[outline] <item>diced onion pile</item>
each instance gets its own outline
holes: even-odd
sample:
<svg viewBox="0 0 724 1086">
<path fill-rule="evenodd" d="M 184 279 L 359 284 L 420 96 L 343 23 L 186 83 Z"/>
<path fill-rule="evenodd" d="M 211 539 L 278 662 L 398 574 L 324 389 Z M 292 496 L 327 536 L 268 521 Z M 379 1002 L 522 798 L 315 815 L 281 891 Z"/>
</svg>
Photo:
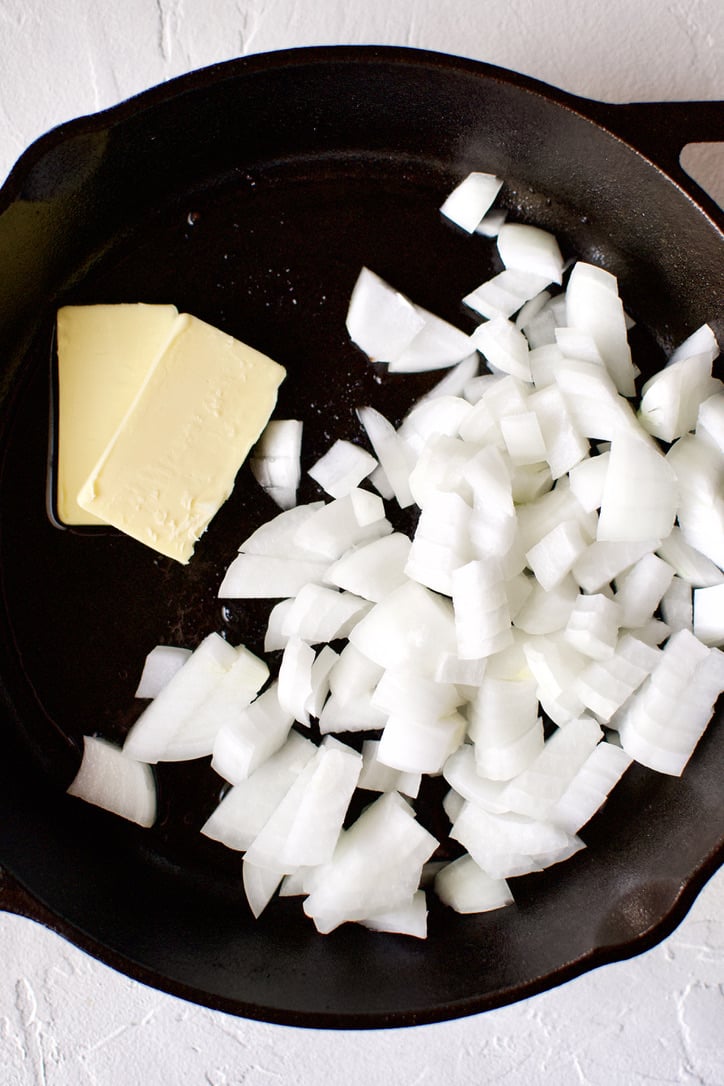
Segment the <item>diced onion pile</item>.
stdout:
<svg viewBox="0 0 724 1086">
<path fill-rule="evenodd" d="M 461 914 L 496 909 L 514 900 L 507 880 L 563 861 L 585 846 L 579 834 L 634 760 L 661 773 L 681 775 L 711 717 L 724 680 L 724 437 L 724 393 L 711 368 L 720 348 L 707 324 L 693 333 L 643 387 L 637 410 L 632 404 L 636 378 L 617 281 L 609 272 L 581 261 L 566 269 L 555 237 L 537 227 L 508 222 L 494 203 L 502 182 L 486 174 L 471 174 L 446 200 L 441 212 L 465 231 L 495 237 L 503 269 L 462 299 L 482 320 L 471 336 L 434 316 L 364 267 L 352 292 L 347 319 L 349 337 L 373 360 L 398 373 L 449 368 L 437 387 L 412 406 L 398 428 L 371 406 L 359 404 L 360 442 L 336 441 L 308 471 L 326 497 L 296 505 L 303 427 L 299 420 L 272 420 L 253 455 L 251 471 L 284 510 L 243 541 L 218 590 L 223 599 L 272 599 L 264 649 L 282 653 L 278 675 L 245 648 L 210 633 L 192 653 L 162 645 L 149 654 L 137 694 L 151 699 L 120 751 L 101 740 L 87 739 L 83 763 L 70 791 L 148 826 L 156 806 L 150 764 L 211 755 L 211 765 L 231 786 L 200 832 L 243 854 L 243 881 L 255 917 L 275 895 L 302 895 L 304 911 L 325 934 L 345 922 L 425 937 L 428 889 Z M 462 855 L 451 862 L 433 861 L 440 843 L 416 819 L 414 803 L 424 775 L 443 776 L 449 788 L 442 803 Z M 411 538 L 393 525 L 394 507 L 420 509 Z M 350 823 L 349 805 L 358 788 L 378 796 Z"/>
</svg>

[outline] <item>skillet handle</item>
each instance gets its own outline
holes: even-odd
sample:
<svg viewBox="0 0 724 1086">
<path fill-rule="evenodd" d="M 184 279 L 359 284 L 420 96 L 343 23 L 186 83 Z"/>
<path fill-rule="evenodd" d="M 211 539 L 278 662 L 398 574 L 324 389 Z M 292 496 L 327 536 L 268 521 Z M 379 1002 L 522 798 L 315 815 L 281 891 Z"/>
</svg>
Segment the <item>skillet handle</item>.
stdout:
<svg viewBox="0 0 724 1086">
<path fill-rule="evenodd" d="M 588 113 L 596 121 L 641 151 L 670 176 L 689 190 L 695 185 L 697 198 L 703 194 L 708 202 L 712 200 L 691 177 L 681 165 L 681 153 L 688 144 L 724 142 L 724 101 L 686 101 L 682 102 L 649 102 L 624 104 L 590 103 L 595 108 Z"/>
</svg>

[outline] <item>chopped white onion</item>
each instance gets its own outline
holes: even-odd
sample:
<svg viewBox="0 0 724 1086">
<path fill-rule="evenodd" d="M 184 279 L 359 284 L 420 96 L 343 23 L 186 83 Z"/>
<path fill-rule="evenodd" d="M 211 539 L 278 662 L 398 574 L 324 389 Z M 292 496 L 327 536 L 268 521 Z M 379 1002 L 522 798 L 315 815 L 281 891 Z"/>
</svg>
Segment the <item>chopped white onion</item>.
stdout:
<svg viewBox="0 0 724 1086">
<path fill-rule="evenodd" d="M 494 879 L 477 865 L 470 855 L 466 854 L 447 865 L 436 875 L 434 889 L 441 901 L 459 913 L 475 913 L 493 910 L 513 903 L 513 896 L 505 879 Z"/>
<path fill-rule="evenodd" d="M 497 237 L 498 251 L 506 269 L 514 270 L 537 276 L 542 280 L 539 289 L 552 282 L 561 285 L 563 270 L 563 261 L 557 240 L 551 233 L 534 226 L 507 222 L 501 227 Z"/>
<path fill-rule="evenodd" d="M 377 461 L 367 452 L 351 442 L 338 439 L 323 456 L 319 458 L 309 470 L 309 475 L 329 494 L 334 498 L 343 497 L 360 484 L 377 466 Z"/>
<path fill-rule="evenodd" d="M 363 267 L 352 292 L 346 319 L 346 326 L 351 340 L 373 360 L 387 362 L 397 357 L 411 342 L 424 325 L 424 317 L 419 314 L 411 302 L 369 269 Z"/>
<path fill-rule="evenodd" d="M 276 599 L 293 596 L 307 583 L 322 581 L 329 564 L 328 559 L 310 560 L 241 553 L 230 564 L 218 590 L 219 597 L 223 599 L 240 598 L 271 598 Z"/>
<path fill-rule="evenodd" d="M 288 509 L 296 505 L 296 495 L 301 477 L 301 464 L 300 460 L 303 424 L 298 420 L 270 420 L 255 447 L 249 461 L 252 473 L 262 487 L 282 509 Z"/>
<path fill-rule="evenodd" d="M 129 733 L 123 752 L 90 738 L 72 792 L 146 824 L 156 809 L 150 762 L 213 755 L 212 767 L 233 785 L 203 826 L 203 834 L 243 853 L 243 880 L 251 912 L 258 917 L 275 895 L 299 895 L 320 933 L 349 922 L 424 939 L 427 929 L 426 886 L 460 913 L 497 908 L 513 900 L 505 880 L 563 862 L 584 846 L 577 833 L 598 810 L 633 759 L 660 771 L 679 775 L 698 745 L 724 681 L 724 532 L 724 391 L 711 369 L 720 347 L 706 324 L 674 350 L 665 369 L 646 381 L 637 411 L 630 402 L 637 373 L 626 336 L 631 326 L 612 273 L 588 263 L 573 263 L 565 291 L 553 292 L 566 270 L 554 236 L 489 209 L 501 185 L 492 175 L 471 174 L 444 203 L 442 213 L 468 231 L 495 236 L 504 269 L 461 300 L 486 318 L 471 336 L 411 301 L 365 267 L 354 285 L 346 319 L 351 340 L 392 373 L 451 367 L 445 377 L 408 410 L 399 428 L 369 405 L 356 410 L 374 456 L 353 440 L 336 440 L 308 473 L 332 499 L 296 506 L 302 426 L 299 420 L 271 420 L 253 451 L 251 470 L 283 511 L 249 535 L 221 581 L 220 597 L 271 599 L 264 651 L 283 651 L 278 676 L 267 686 L 269 667 L 247 650 L 211 634 L 193 653 L 159 645 L 147 658 L 137 696 L 153 698 Z M 428 863 L 438 845 L 401 794 L 417 797 L 423 775 L 443 775 L 450 787 L 441 805 L 465 854 L 451 863 Z M 383 501 L 420 510 L 410 536 L 394 530 Z M 383 793 L 345 830 L 356 789 Z M 363 731 L 362 755 L 331 735 Z M 318 719 L 321 745 L 301 737 L 293 723 L 307 726 Z M 479 351 L 493 372 L 481 375 Z"/>
<path fill-rule="evenodd" d="M 446 198 L 440 210 L 443 215 L 470 234 L 479 227 L 484 217 L 491 207 L 503 184 L 502 180 L 494 175 L 482 172 L 470 172 L 452 191 Z"/>
<path fill-rule="evenodd" d="M 76 775 L 67 790 L 69 794 L 145 827 L 153 826 L 156 818 L 156 790 L 154 777 L 150 765 L 131 757 L 115 745 L 100 737 L 84 736 L 81 762 Z"/>
<path fill-rule="evenodd" d="M 316 745 L 293 730 L 284 745 L 267 759 L 252 773 L 229 790 L 201 828 L 201 833 L 235 850 L 246 851 L 256 837 L 304 767 L 316 753 Z"/>
<path fill-rule="evenodd" d="M 160 760 L 165 760 L 175 739 L 185 724 L 192 722 L 195 714 L 214 690 L 219 680 L 237 660 L 237 650 L 215 633 L 210 633 L 141 714 L 127 735 L 123 748 L 127 757 L 153 764 Z M 182 753 L 181 758 L 189 757 L 186 753 Z"/>
<path fill-rule="evenodd" d="M 524 381 L 531 381 L 531 376 L 528 344 L 523 334 L 509 321 L 503 317 L 498 316 L 478 326 L 470 338 L 475 347 L 483 354 L 491 369 L 510 374 Z"/>
<path fill-rule="evenodd" d="M 144 662 L 142 674 L 135 692 L 135 698 L 154 698 L 190 657 L 191 650 L 179 647 L 164 645 L 156 645 L 147 655 Z"/>
<path fill-rule="evenodd" d="M 380 602 L 392 591 L 403 584 L 406 579 L 404 571 L 410 552 L 410 539 L 403 534 L 398 532 L 352 548 L 326 570 L 325 582 L 374 602 Z"/>
</svg>

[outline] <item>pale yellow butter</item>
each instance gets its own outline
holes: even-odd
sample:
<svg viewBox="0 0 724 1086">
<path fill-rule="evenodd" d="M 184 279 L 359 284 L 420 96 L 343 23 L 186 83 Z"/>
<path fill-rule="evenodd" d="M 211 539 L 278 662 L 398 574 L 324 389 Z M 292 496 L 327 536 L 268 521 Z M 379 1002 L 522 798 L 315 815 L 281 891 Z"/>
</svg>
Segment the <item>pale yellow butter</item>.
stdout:
<svg viewBox="0 0 724 1086">
<path fill-rule="evenodd" d="M 101 518 L 78 505 L 77 495 L 131 405 L 168 337 L 178 313 L 174 305 L 125 304 L 73 306 L 62 307 L 57 315 L 58 402 L 58 432 L 56 474 L 56 506 L 58 518 L 67 525 L 102 524 Z"/>
<path fill-rule="evenodd" d="M 192 556 L 195 544 L 232 490 L 236 474 L 264 428 L 276 404 L 277 390 L 287 371 L 271 359 L 196 317 L 183 313 L 176 318 L 171 333 L 132 404 L 79 493 L 79 506 L 162 554 L 184 563 Z"/>
</svg>

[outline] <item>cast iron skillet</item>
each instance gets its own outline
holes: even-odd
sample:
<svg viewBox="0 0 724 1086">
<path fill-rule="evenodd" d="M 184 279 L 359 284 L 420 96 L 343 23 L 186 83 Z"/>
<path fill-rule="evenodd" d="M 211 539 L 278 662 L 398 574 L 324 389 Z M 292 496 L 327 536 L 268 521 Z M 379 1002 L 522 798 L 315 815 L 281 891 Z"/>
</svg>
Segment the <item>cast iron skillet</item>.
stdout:
<svg viewBox="0 0 724 1086">
<path fill-rule="evenodd" d="M 502 196 L 515 218 L 554 229 L 567 253 L 603 263 L 619 276 L 646 371 L 660 367 L 666 350 L 707 319 L 723 331 L 722 214 L 678 167 L 678 152 L 686 142 L 722 138 L 722 111 L 717 103 L 603 106 L 484 64 L 407 49 L 340 47 L 280 52 L 215 66 L 157 88 L 106 112 L 65 125 L 42 138 L 21 158 L 2 191 L 0 223 L 2 706 L 0 777 L 0 906 L 43 922 L 103 961 L 152 986 L 237 1015 L 295 1025 L 357 1028 L 407 1025 L 467 1015 L 527 997 L 607 962 L 639 953 L 672 931 L 724 856 L 724 732 L 721 709 L 680 781 L 633 766 L 606 809 L 583 834 L 590 847 L 559 869 L 515 880 L 516 906 L 479 917 L 459 917 L 432 902 L 428 941 L 373 934 L 351 924 L 320 938 L 295 901 L 276 902 L 255 924 L 244 903 L 238 858 L 196 832 L 218 798 L 222 784 L 205 762 L 159 767 L 160 825 L 146 832 L 65 796 L 85 731 L 122 739 L 137 710 L 131 697 L 144 655 L 158 640 L 193 645 L 213 628 L 257 646 L 265 608 L 221 608 L 215 594 L 222 570 L 249 529 L 275 512 L 243 469 L 231 499 L 204 538 L 190 567 L 180 568 L 115 533 L 59 530 L 46 511 L 50 368 L 54 311 L 64 302 L 171 301 L 277 357 L 289 370 L 277 413 L 304 417 L 306 466 L 336 437 L 355 434 L 354 405 L 373 402 L 395 420 L 434 377 L 381 379 L 346 339 L 343 314 L 359 267 L 366 263 L 420 303 L 471 328 L 458 300 L 495 269 L 490 245 L 453 230 L 436 212 L 445 194 L 470 168 L 497 172 L 508 180 Z M 419 817 L 444 837 L 426 801 Z"/>
</svg>

